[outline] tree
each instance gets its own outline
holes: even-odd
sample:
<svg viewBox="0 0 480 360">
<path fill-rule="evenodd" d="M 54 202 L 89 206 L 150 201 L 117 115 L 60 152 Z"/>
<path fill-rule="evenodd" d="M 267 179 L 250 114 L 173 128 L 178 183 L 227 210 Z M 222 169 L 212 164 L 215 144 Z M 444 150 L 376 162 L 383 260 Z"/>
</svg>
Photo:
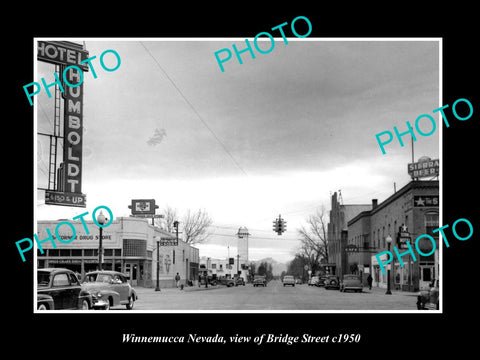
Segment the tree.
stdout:
<svg viewBox="0 0 480 360">
<path fill-rule="evenodd" d="M 211 234 L 211 233 L 207 231 L 213 221 L 205 210 L 200 210 L 193 212 L 187 209 L 187 213 L 183 216 L 181 224 L 183 232 L 183 238 L 186 243 L 193 244 L 202 242 L 206 240 Z"/>
<path fill-rule="evenodd" d="M 301 244 L 298 255 L 304 257 L 312 272 L 314 275 L 320 268 L 320 260 L 324 259 L 328 263 L 328 241 L 327 236 L 328 232 L 328 228 L 325 209 L 322 205 L 321 209 L 318 209 L 315 214 L 309 216 L 306 221 L 308 226 L 306 227 L 302 225 L 298 232 Z"/>
<path fill-rule="evenodd" d="M 175 232 L 174 223 L 174 221 L 178 221 L 178 217 L 177 210 L 167 205 L 164 209 L 164 222 L 166 229 L 164 229 L 170 233 L 171 233 Z"/>
<path fill-rule="evenodd" d="M 266 280 L 269 281 L 273 279 L 273 269 L 272 264 L 265 261 L 262 261 L 259 265 L 257 270 L 257 274 L 260 275 L 265 276 Z"/>
<path fill-rule="evenodd" d="M 300 254 L 297 254 L 292 261 L 288 264 L 287 269 L 287 274 L 292 275 L 297 278 L 302 278 L 303 282 L 304 281 L 308 278 L 308 272 L 306 272 L 304 268 L 308 263 L 308 259 L 304 258 L 306 257 Z"/>
</svg>

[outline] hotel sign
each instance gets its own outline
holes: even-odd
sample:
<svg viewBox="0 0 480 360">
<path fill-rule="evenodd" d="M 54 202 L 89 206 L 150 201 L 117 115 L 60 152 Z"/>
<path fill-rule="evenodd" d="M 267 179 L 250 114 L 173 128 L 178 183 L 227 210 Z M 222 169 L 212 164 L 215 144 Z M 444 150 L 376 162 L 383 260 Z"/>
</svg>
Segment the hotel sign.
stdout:
<svg viewBox="0 0 480 360">
<path fill-rule="evenodd" d="M 45 190 L 45 204 L 52 205 L 69 206 L 82 207 L 86 207 L 86 195 L 84 194 L 64 192 L 58 192 L 49 190 Z"/>
<path fill-rule="evenodd" d="M 414 163 L 408 163 L 408 171 L 409 175 L 413 178 L 418 178 L 438 176 L 439 174 L 439 159 L 431 160 L 427 158 L 429 160 L 425 160 Z"/>
<path fill-rule="evenodd" d="M 89 52 L 85 50 L 84 51 L 82 46 L 75 43 L 56 41 L 48 41 L 37 40 L 37 59 L 44 62 L 62 65 L 73 65 L 77 66 L 83 70 L 88 72 L 88 64 L 86 63 L 81 64 L 82 61 L 89 58 Z"/>
<path fill-rule="evenodd" d="M 37 60 L 60 65 L 60 71 L 63 75 L 62 94 L 64 101 L 64 113 L 63 136 L 64 141 L 63 152 L 63 162 L 58 170 L 58 178 L 56 191 L 46 190 L 45 204 L 81 207 L 86 207 L 86 197 L 82 192 L 82 159 L 83 137 L 83 71 L 88 71 L 88 64 L 80 64 L 83 60 L 88 59 L 89 53 L 80 45 L 71 42 L 37 41 Z"/>
</svg>

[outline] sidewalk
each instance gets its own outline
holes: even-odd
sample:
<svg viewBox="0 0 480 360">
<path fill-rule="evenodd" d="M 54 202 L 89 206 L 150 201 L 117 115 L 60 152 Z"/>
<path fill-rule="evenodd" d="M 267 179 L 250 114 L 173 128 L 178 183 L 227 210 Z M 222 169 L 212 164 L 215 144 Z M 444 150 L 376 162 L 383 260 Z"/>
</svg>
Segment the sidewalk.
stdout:
<svg viewBox="0 0 480 360">
<path fill-rule="evenodd" d="M 160 293 L 162 292 L 166 292 L 170 293 L 175 292 L 190 292 L 195 291 L 212 290 L 226 287 L 222 285 L 217 285 L 213 286 L 209 285 L 207 289 L 205 286 L 197 287 L 199 286 L 184 286 L 183 291 L 179 288 L 173 287 L 160 288 Z M 141 294 L 152 293 L 156 292 L 154 287 L 147 287 L 135 286 L 134 288 L 140 298 Z"/>
<path fill-rule="evenodd" d="M 364 293 L 369 293 L 377 295 L 385 295 L 385 294 L 387 290 L 386 288 L 374 287 L 372 285 L 372 289 L 370 291 L 368 287 L 364 287 L 363 290 Z M 395 290 L 391 289 L 391 291 L 392 295 L 401 296 L 412 296 L 416 297 L 419 293 L 419 291 L 413 292 Z"/>
</svg>

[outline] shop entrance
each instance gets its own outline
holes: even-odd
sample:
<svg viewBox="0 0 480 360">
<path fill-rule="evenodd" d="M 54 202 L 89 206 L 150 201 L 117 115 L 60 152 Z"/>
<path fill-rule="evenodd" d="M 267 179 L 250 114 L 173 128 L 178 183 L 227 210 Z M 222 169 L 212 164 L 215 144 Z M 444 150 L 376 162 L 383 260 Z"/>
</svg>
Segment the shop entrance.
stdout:
<svg viewBox="0 0 480 360">
<path fill-rule="evenodd" d="M 125 265 L 125 273 L 127 276 L 132 287 L 133 286 L 137 286 L 138 284 L 138 263 L 136 262 L 126 262 Z"/>
<path fill-rule="evenodd" d="M 419 269 L 420 270 L 420 274 L 419 285 L 420 289 L 424 288 L 428 289 L 431 282 L 434 278 L 435 277 L 434 270 L 434 264 L 420 264 Z"/>
</svg>

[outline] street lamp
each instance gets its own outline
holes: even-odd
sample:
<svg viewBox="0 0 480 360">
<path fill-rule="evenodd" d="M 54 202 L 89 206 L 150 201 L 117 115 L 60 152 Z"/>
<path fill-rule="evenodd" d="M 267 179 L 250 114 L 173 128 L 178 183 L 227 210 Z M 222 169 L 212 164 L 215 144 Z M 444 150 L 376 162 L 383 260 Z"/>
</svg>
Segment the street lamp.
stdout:
<svg viewBox="0 0 480 360">
<path fill-rule="evenodd" d="M 155 291 L 160 291 L 159 277 L 160 269 L 160 260 L 159 253 L 160 243 L 160 239 L 161 238 L 157 237 L 157 259 L 156 276 L 156 286 Z"/>
<path fill-rule="evenodd" d="M 386 293 L 387 295 L 391 295 L 392 294 L 390 288 L 390 274 L 391 264 L 389 264 L 389 267 L 387 271 L 387 289 Z M 392 240 L 392 238 L 389 234 L 386 238 L 386 241 L 388 245 L 388 250 L 390 253 L 390 247 Z"/>
<path fill-rule="evenodd" d="M 208 288 L 208 275 L 209 261 L 210 259 L 211 258 L 207 257 L 206 268 L 205 283 L 205 287 Z"/>
<path fill-rule="evenodd" d="M 102 270 L 103 254 L 102 242 L 103 238 L 103 227 L 99 226 L 99 245 L 98 256 L 99 268 L 100 272 Z M 105 216 L 103 214 L 101 210 L 99 214 L 97 217 L 97 222 L 99 225 L 103 225 L 105 224 L 107 220 Z"/>
</svg>

